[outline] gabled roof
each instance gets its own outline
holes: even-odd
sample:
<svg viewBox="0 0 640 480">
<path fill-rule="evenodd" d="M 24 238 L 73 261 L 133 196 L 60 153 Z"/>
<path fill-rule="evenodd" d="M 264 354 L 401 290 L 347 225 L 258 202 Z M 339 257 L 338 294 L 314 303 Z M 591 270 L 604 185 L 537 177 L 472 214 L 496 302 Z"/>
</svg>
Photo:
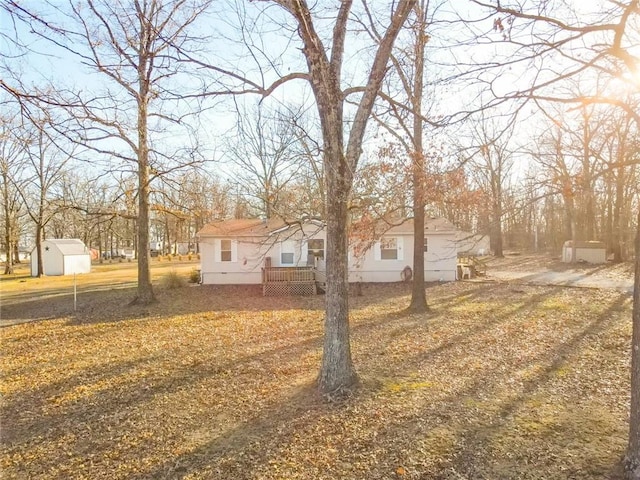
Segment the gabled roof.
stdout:
<svg viewBox="0 0 640 480">
<path fill-rule="evenodd" d="M 55 245 L 63 255 L 83 255 L 90 254 L 89 251 L 83 242 L 79 239 L 48 239 L 43 242 L 43 244 L 47 243 Z"/>
</svg>

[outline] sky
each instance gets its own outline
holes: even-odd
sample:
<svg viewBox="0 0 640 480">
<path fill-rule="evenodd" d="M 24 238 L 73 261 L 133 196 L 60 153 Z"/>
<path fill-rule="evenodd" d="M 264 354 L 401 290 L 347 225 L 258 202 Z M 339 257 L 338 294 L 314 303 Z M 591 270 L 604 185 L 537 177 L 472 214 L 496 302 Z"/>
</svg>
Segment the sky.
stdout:
<svg viewBox="0 0 640 480">
<path fill-rule="evenodd" d="M 225 68 L 256 78 L 263 77 L 267 84 L 278 75 L 305 68 L 291 23 L 280 9 L 272 6 L 260 12 L 264 3 L 215 0 L 214 8 L 193 31 L 200 35 L 210 35 L 210 41 L 202 45 L 202 56 L 215 61 Z M 12 23 L 4 11 L 0 11 L 0 32 L 5 35 L 17 33 L 18 37 L 28 48 L 24 56 L 11 62 L 13 70 L 18 69 L 23 82 L 43 85 L 48 82 L 94 93 L 104 93 L 107 84 L 103 74 L 90 73 L 89 69 L 79 64 L 76 58 L 45 40 L 32 37 L 24 25 Z M 500 35 L 492 30 L 493 16 L 476 23 L 468 22 L 462 26 L 445 23 L 432 28 L 433 39 L 428 46 L 429 64 L 426 75 L 439 76 L 454 67 L 444 64 L 487 61 L 508 60 L 519 51 L 514 45 L 500 41 Z M 210 99 L 204 102 L 205 112 L 198 117 L 187 117 L 184 122 L 191 122 L 205 158 L 221 160 L 224 156 L 224 143 L 220 139 L 233 128 L 235 105 L 230 97 L 216 100 Z M 434 111 L 442 115 L 467 108 L 474 102 L 490 102 L 487 93 L 478 96 L 477 85 L 467 82 L 450 84 L 430 89 L 430 103 L 435 104 Z M 367 34 L 354 30 L 349 36 L 344 75 L 345 83 L 360 83 L 366 74 L 371 58 Z M 539 71 L 515 65 L 502 70 L 493 80 L 494 93 L 505 94 L 526 86 Z M 267 105 L 311 103 L 310 87 L 299 80 L 279 88 L 270 98 L 263 101 Z M 169 124 L 153 138 L 156 145 L 165 144 L 170 152 L 192 142 L 188 131 Z M 589 18 L 591 12 L 597 15 L 608 2 L 604 0 L 568 0 L 583 18 Z M 448 2 L 441 11 L 445 18 L 452 19 L 455 12 L 463 16 L 477 18 L 477 11 L 464 7 L 468 2 Z M 193 90 L 200 86 L 197 69 L 195 77 L 180 76 L 173 83 L 183 89 Z M 470 33 L 481 35 L 483 42 L 459 47 L 446 46 L 452 41 L 463 38 Z M 243 24 L 255 47 L 252 53 L 240 45 L 237 27 L 239 23 Z M 326 34 L 335 2 L 324 4 L 326 19 L 319 27 Z M 34 0 L 27 0 L 23 4 L 29 8 L 41 8 L 45 3 Z M 195 99 L 186 106 L 176 103 L 172 108 L 174 113 L 193 107 Z M 0 48 L 5 52 L 17 51 L 3 38 Z M 370 144 L 367 153 L 371 156 L 376 148 L 373 132 L 369 137 Z M 62 14 L 49 8 L 53 21 L 64 21 Z M 228 170 L 217 162 L 213 168 L 224 176 Z M 532 106 L 523 112 L 524 120 L 535 113 Z M 237 100 L 249 103 L 258 101 L 255 96 Z M 63 7 L 67 3 L 55 0 L 51 5 Z M 562 67 L 558 64 L 548 73 L 553 74 Z"/>
</svg>

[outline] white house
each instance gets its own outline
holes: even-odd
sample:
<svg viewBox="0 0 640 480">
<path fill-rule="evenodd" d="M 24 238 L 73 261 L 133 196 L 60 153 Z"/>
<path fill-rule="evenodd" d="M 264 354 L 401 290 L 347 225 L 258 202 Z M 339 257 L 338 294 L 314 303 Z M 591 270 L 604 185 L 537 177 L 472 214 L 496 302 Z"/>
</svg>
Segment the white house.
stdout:
<svg viewBox="0 0 640 480">
<path fill-rule="evenodd" d="M 281 220 L 237 219 L 212 223 L 206 226 L 197 234 L 200 242 L 201 266 L 201 281 L 205 284 L 260 284 L 262 280 L 262 268 L 268 261 L 272 267 L 290 267 L 314 265 L 322 270 L 326 256 L 326 231 L 323 223 L 315 220 L 287 224 Z M 383 235 L 370 241 L 362 249 L 362 242 L 352 242 L 349 251 L 349 282 L 394 282 L 402 280 L 402 272 L 413 264 L 413 222 L 408 220 L 398 225 L 385 227 Z M 456 228 L 444 218 L 426 220 L 423 244 L 425 259 L 425 280 L 430 281 L 454 281 L 456 277 L 457 250 L 455 238 Z"/>
<path fill-rule="evenodd" d="M 42 257 L 44 274 L 48 276 L 65 275 L 71 275 L 75 273 L 89 273 L 91 270 L 91 252 L 80 239 L 48 239 L 42 241 Z M 36 247 L 31 251 L 31 276 L 37 276 L 38 255 Z"/>
</svg>

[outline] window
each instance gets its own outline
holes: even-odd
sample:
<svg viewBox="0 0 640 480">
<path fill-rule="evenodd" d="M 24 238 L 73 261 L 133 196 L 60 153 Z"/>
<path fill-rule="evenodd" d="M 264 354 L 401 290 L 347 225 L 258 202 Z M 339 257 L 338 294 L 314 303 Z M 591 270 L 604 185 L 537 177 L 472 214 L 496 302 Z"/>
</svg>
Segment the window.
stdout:
<svg viewBox="0 0 640 480">
<path fill-rule="evenodd" d="M 308 242 L 308 256 L 313 256 L 320 259 L 324 259 L 324 239 L 310 239 Z"/>
<path fill-rule="evenodd" d="M 282 252 L 281 255 L 281 264 L 284 265 L 293 265 L 294 261 L 294 253 L 286 252 Z"/>
<path fill-rule="evenodd" d="M 220 240 L 220 260 L 223 262 L 232 262 L 232 241 L 227 239 Z"/>
<path fill-rule="evenodd" d="M 428 238 L 426 237 L 424 237 L 424 246 L 423 250 L 425 254 L 426 253 L 428 252 Z"/>
<path fill-rule="evenodd" d="M 293 241 L 285 241 L 281 243 L 280 264 L 284 266 L 285 265 L 294 265 L 295 246 Z"/>
<path fill-rule="evenodd" d="M 397 238 L 393 237 L 383 237 L 380 241 L 380 258 L 383 260 L 398 260 L 398 245 Z"/>
</svg>

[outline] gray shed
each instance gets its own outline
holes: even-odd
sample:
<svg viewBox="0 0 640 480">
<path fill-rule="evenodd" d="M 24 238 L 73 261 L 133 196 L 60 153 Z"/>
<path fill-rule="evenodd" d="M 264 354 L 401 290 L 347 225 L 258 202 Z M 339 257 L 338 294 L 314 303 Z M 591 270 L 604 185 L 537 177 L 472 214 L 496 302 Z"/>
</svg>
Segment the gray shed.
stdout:
<svg viewBox="0 0 640 480">
<path fill-rule="evenodd" d="M 43 268 L 44 274 L 48 276 L 69 275 L 84 273 L 89 273 L 91 270 L 91 256 L 90 251 L 80 239 L 47 239 L 42 242 Z M 36 247 L 31 252 L 31 276 L 37 276 L 37 265 L 38 257 Z"/>
<path fill-rule="evenodd" d="M 585 262 L 595 264 L 599 264 L 606 263 L 606 247 L 603 242 L 595 241 L 577 241 L 575 247 L 576 251 L 575 260 L 579 262 Z M 565 263 L 571 263 L 572 257 L 573 241 L 569 240 L 564 243 L 562 253 L 562 261 Z"/>
</svg>

